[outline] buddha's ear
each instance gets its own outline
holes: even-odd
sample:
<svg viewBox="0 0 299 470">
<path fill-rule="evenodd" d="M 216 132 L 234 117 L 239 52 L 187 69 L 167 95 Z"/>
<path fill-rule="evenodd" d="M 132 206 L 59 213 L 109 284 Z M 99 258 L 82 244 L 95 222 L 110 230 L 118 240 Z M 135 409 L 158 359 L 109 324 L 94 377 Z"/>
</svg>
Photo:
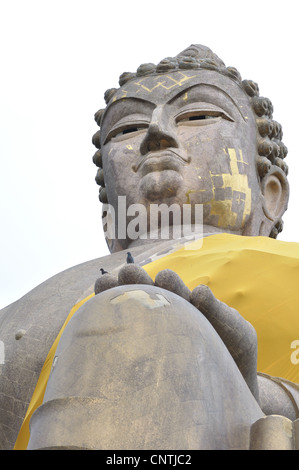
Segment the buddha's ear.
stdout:
<svg viewBox="0 0 299 470">
<path fill-rule="evenodd" d="M 277 166 L 273 165 L 268 173 L 263 178 L 261 182 L 262 206 L 264 216 L 260 231 L 260 235 L 268 236 L 273 228 L 280 220 L 287 208 L 289 196 L 289 185 L 285 173 Z"/>
</svg>

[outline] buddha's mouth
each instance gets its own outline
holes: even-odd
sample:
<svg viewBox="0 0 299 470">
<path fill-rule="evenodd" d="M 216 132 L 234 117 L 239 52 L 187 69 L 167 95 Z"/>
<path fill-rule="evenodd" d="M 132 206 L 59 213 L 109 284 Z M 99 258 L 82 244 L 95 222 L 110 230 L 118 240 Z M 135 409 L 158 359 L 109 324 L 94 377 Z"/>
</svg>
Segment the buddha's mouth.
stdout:
<svg viewBox="0 0 299 470">
<path fill-rule="evenodd" d="M 132 166 L 134 172 L 140 171 L 143 176 L 150 172 L 157 171 L 172 170 L 176 171 L 180 171 L 182 167 L 191 161 L 177 152 L 171 149 L 166 150 L 158 151 L 151 152 L 142 157 L 137 164 Z"/>
</svg>

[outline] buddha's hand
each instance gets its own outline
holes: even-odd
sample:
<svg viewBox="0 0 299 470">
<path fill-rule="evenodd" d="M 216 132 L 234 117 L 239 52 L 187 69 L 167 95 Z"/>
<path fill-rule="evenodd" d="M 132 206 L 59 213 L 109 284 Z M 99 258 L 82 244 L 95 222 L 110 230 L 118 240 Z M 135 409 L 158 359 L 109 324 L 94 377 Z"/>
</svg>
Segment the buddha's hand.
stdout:
<svg viewBox="0 0 299 470">
<path fill-rule="evenodd" d="M 195 307 L 207 318 L 221 338 L 235 361 L 247 384 L 256 398 L 258 399 L 257 370 L 257 337 L 253 326 L 242 317 L 239 312 L 217 299 L 208 286 L 202 285 L 198 286 L 191 292 L 181 279 L 174 271 L 167 269 L 159 272 L 153 281 L 143 268 L 133 264 L 127 264 L 119 271 L 118 278 L 108 274 L 106 274 L 97 280 L 95 287 L 96 294 L 108 289 L 121 285 L 138 284 L 144 284 L 156 286 L 170 291 L 182 297 L 189 302 Z"/>
<path fill-rule="evenodd" d="M 190 297 L 191 293 L 190 291 L 178 275 L 173 270 L 164 270 L 158 273 L 154 282 L 143 268 L 135 264 L 128 264 L 119 270 L 118 277 L 111 274 L 107 273 L 97 279 L 94 287 L 96 295 L 108 289 L 122 285 L 139 284 L 145 284 L 160 287 L 170 291 L 182 297 L 186 300 L 190 302 Z"/>
<path fill-rule="evenodd" d="M 191 292 L 190 301 L 209 321 L 216 330 L 232 356 L 250 389 L 254 396 L 258 401 L 257 364 L 257 337 L 256 332 L 252 325 L 241 316 L 238 311 L 230 307 L 216 298 L 208 286 L 203 285 L 199 285 Z"/>
</svg>

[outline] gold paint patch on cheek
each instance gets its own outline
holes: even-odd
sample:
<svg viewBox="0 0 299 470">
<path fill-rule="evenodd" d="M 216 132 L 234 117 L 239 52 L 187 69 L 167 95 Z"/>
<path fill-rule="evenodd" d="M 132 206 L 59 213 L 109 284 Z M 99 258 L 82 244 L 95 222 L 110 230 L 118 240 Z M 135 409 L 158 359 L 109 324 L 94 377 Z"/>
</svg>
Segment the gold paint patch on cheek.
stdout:
<svg viewBox="0 0 299 470">
<path fill-rule="evenodd" d="M 232 200 L 218 201 L 214 199 L 210 202 L 211 206 L 211 215 L 219 216 L 218 217 L 218 226 L 221 227 L 234 227 L 236 224 L 237 215 L 232 212 Z"/>
<path fill-rule="evenodd" d="M 218 227 L 235 227 L 236 225 L 243 227 L 251 212 L 251 190 L 248 183 L 248 178 L 246 174 L 240 174 L 238 164 L 245 165 L 249 165 L 243 160 L 242 149 L 238 150 L 238 159 L 236 149 L 231 148 L 223 150 L 229 158 L 231 173 L 216 175 L 211 173 L 211 177 L 213 186 L 213 198 L 208 204 L 212 205 L 210 213 L 218 217 Z M 213 179 L 216 177 L 222 177 L 223 182 L 222 186 L 216 188 Z M 223 198 L 217 197 L 217 191 L 222 194 L 230 194 L 229 198 Z"/>
</svg>

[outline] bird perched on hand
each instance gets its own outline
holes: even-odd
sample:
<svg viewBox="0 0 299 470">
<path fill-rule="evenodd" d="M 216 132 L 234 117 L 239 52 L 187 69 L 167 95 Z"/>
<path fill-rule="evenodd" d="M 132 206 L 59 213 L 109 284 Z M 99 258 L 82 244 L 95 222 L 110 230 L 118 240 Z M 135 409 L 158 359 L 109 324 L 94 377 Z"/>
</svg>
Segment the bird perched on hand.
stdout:
<svg viewBox="0 0 299 470">
<path fill-rule="evenodd" d="M 127 262 L 128 264 L 133 263 L 134 263 L 134 259 L 130 252 L 127 252 Z"/>
<path fill-rule="evenodd" d="M 100 268 L 101 273 L 102 275 L 107 274 L 108 274 L 108 272 L 102 268 Z"/>
</svg>

